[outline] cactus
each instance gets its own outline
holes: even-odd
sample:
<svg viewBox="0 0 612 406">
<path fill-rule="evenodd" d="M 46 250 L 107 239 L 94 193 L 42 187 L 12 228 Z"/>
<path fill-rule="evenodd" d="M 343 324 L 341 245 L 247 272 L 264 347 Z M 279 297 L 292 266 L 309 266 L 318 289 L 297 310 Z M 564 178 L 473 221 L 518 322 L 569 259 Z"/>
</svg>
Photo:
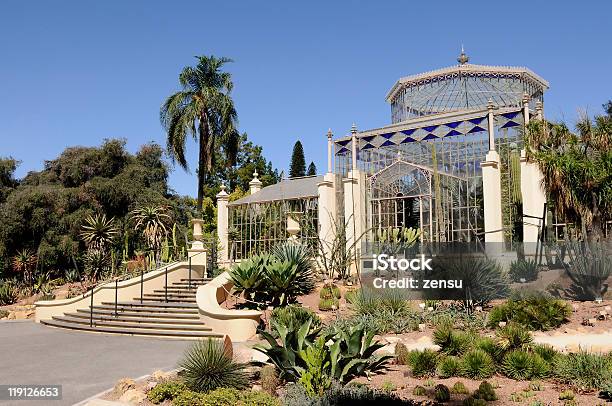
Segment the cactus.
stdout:
<svg viewBox="0 0 612 406">
<path fill-rule="evenodd" d="M 422 386 L 418 385 L 413 389 L 412 394 L 416 396 L 424 396 L 427 394 L 427 390 Z"/>
<path fill-rule="evenodd" d="M 459 381 L 457 381 L 453 386 L 451 390 L 452 393 L 459 394 L 468 394 L 469 392 L 463 382 Z"/>
<path fill-rule="evenodd" d="M 567 390 L 562 392 L 561 392 L 559 396 L 559 400 L 574 400 L 575 395 L 574 395 L 573 391 L 569 390 Z"/>
<path fill-rule="evenodd" d="M 170 256 L 170 249 L 168 239 L 169 238 L 165 237 L 164 242 L 162 246 L 161 255 L 161 261 L 164 262 L 169 262 Z"/>
<path fill-rule="evenodd" d="M 434 396 L 435 400 L 442 403 L 450 400 L 450 391 L 448 387 L 442 384 L 439 384 L 435 386 L 434 391 Z"/>
</svg>

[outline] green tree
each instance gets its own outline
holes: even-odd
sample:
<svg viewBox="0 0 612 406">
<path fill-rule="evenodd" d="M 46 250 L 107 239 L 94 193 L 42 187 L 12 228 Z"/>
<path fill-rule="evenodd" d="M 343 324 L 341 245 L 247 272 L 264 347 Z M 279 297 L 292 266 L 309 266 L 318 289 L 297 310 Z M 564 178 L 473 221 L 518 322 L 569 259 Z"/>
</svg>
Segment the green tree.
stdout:
<svg viewBox="0 0 612 406">
<path fill-rule="evenodd" d="M 315 162 L 311 162 L 308 167 L 307 174 L 307 176 L 315 176 L 317 173 L 317 169 L 315 164 L 313 163 Z"/>
<path fill-rule="evenodd" d="M 580 119 L 576 126 L 577 133 L 572 133 L 564 123 L 552 123 L 538 120 L 530 123 L 526 138 L 528 156 L 536 162 L 542 171 L 546 191 L 556 210 L 568 220 L 577 222 L 582 228 L 584 236 L 591 241 L 599 241 L 602 237 L 603 225 L 609 220 L 612 207 L 612 118 L 608 116 L 597 116 L 593 119 L 585 116 Z"/>
<path fill-rule="evenodd" d="M 305 176 L 306 172 L 306 167 L 304 154 L 303 147 L 299 139 L 294 145 L 291 159 L 290 168 L 290 172 L 289 176 L 293 178 L 294 177 L 298 177 Z"/>
<path fill-rule="evenodd" d="M 18 185 L 18 181 L 14 177 L 14 173 L 20 162 L 10 157 L 6 158 L 0 157 L 0 203 L 4 201 L 12 189 Z"/>
<path fill-rule="evenodd" d="M 179 76 L 179 80 L 182 90 L 168 97 L 161 109 L 160 117 L 162 124 L 167 132 L 167 147 L 170 157 L 187 171 L 188 165 L 185 154 L 187 136 L 191 136 L 199 143 L 198 182 L 198 190 L 197 207 L 201 212 L 205 186 L 207 177 L 215 167 L 217 145 L 220 145 L 227 155 L 228 159 L 233 162 L 238 149 L 239 134 L 236 129 L 237 117 L 233 101 L 230 95 L 233 85 L 230 73 L 221 70 L 226 63 L 231 62 L 229 58 L 210 56 L 199 56 L 197 65 L 185 67 Z"/>
<path fill-rule="evenodd" d="M 167 238 L 168 232 L 168 228 L 171 218 L 165 206 L 144 206 L 136 209 L 131 212 L 131 219 L 134 224 L 134 229 L 143 233 L 148 246 L 154 253 L 157 260 L 164 239 Z"/>
</svg>

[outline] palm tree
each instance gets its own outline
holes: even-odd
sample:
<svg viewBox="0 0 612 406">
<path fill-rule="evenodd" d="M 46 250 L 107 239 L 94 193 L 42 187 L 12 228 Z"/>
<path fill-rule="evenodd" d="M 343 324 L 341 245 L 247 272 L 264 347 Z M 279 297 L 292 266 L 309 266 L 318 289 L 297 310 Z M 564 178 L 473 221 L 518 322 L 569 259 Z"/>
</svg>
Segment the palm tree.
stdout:
<svg viewBox="0 0 612 406">
<path fill-rule="evenodd" d="M 232 164 L 235 160 L 240 136 L 236 128 L 237 122 L 237 116 L 230 93 L 233 87 L 230 73 L 221 71 L 222 67 L 232 60 L 224 57 L 219 58 L 212 56 L 199 56 L 197 65 L 185 67 L 179 76 L 179 82 L 182 89 L 167 98 L 161 109 L 160 116 L 162 124 L 167 132 L 167 149 L 171 159 L 188 171 L 188 164 L 185 156 L 186 138 L 191 135 L 199 144 L 198 183 L 198 210 L 202 210 L 203 194 L 207 176 L 213 169 L 215 162 L 215 147 L 220 145 Z"/>
<path fill-rule="evenodd" d="M 80 232 L 80 236 L 86 244 L 89 249 L 96 249 L 105 250 L 112 242 L 115 237 L 119 234 L 119 230 L 114 223 L 114 218 L 107 219 L 105 214 L 100 215 L 98 214 L 94 216 L 89 215 L 85 220 L 85 223 L 82 227 L 82 231 Z"/>
<path fill-rule="evenodd" d="M 36 255 L 29 249 L 25 248 L 20 251 L 17 251 L 16 255 L 12 259 L 12 267 L 15 272 L 23 274 L 23 278 L 26 283 L 32 282 L 33 270 L 35 268 L 37 259 Z"/>
<path fill-rule="evenodd" d="M 142 231 L 148 246 L 157 255 L 162 243 L 168 234 L 167 224 L 169 224 L 171 217 L 167 211 L 168 209 L 164 206 L 144 206 L 131 211 L 131 218 L 134 223 L 134 229 L 137 231 Z"/>
<path fill-rule="evenodd" d="M 527 152 L 529 157 L 537 163 L 543 175 L 543 183 L 549 198 L 560 215 L 571 221 L 576 221 L 582 226 L 583 236 L 590 240 L 598 241 L 602 238 L 603 224 L 609 217 L 612 207 L 612 118 L 608 116 L 596 116 L 594 121 L 585 116 L 580 119 L 576 127 L 578 134 L 572 133 L 564 123 L 551 123 L 539 120 L 530 123 L 526 136 Z"/>
</svg>

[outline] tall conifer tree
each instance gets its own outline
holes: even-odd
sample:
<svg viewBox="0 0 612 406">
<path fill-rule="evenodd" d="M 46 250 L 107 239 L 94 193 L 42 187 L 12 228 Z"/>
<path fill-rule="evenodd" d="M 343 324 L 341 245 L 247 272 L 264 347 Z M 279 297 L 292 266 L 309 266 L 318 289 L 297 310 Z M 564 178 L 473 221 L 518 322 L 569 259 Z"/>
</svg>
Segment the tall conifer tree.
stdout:
<svg viewBox="0 0 612 406">
<path fill-rule="evenodd" d="M 306 166 L 304 154 L 303 147 L 299 139 L 295 144 L 293 150 L 290 167 L 290 173 L 289 175 L 291 178 L 305 176 L 306 172 Z"/>
</svg>

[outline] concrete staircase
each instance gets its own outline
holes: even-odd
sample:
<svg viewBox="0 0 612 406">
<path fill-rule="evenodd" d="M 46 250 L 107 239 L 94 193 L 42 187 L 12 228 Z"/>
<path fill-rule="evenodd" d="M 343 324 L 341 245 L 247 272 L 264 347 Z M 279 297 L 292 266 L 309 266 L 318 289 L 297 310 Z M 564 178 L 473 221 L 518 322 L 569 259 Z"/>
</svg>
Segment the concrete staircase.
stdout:
<svg viewBox="0 0 612 406">
<path fill-rule="evenodd" d="M 49 320 L 41 320 L 42 324 L 62 328 L 95 332 L 191 339 L 195 339 L 208 337 L 221 338 L 222 335 L 213 333 L 211 328 L 204 325 L 200 319 L 195 297 L 198 286 L 206 284 L 210 279 L 204 278 L 192 278 L 191 282 L 187 279 L 182 279 L 178 282 L 174 282 L 160 290 L 155 290 L 151 293 L 144 293 L 142 299 L 138 297 L 126 302 L 106 302 L 83 309 L 78 309 L 74 312 L 66 313 L 61 316 L 54 316 Z"/>
</svg>

